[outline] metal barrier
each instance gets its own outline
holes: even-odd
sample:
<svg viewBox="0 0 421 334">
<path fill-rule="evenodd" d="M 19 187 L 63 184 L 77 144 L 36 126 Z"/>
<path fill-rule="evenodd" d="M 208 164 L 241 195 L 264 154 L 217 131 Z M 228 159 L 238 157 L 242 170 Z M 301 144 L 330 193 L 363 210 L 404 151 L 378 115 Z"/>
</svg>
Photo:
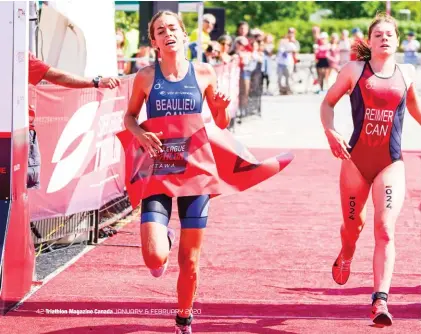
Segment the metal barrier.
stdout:
<svg viewBox="0 0 421 334">
<path fill-rule="evenodd" d="M 31 222 L 31 229 L 33 233 L 33 240 L 35 245 L 41 244 L 41 243 L 54 241 L 72 235 L 76 235 L 93 231 L 94 223 L 94 210 L 89 212 L 84 212 L 65 217 L 50 218 L 43 220 Z"/>
<path fill-rule="evenodd" d="M 70 244 L 84 242 L 90 244 L 94 244 L 98 243 L 100 229 L 112 224 L 126 216 L 132 212 L 132 208 L 127 195 L 113 200 L 112 200 L 99 209 L 63 217 L 50 218 L 31 222 L 31 229 L 33 233 L 33 241 L 38 254 L 46 250 L 51 250 L 51 247 L 57 244 Z"/>
</svg>

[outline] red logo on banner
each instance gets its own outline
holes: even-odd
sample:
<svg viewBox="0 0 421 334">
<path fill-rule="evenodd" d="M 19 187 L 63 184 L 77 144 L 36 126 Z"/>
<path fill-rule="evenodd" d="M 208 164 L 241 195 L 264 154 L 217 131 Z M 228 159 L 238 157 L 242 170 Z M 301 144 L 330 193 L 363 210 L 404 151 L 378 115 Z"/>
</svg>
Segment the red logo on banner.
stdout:
<svg viewBox="0 0 421 334">
<path fill-rule="evenodd" d="M 92 128 L 100 102 L 95 101 L 86 104 L 80 107 L 74 114 L 63 130 L 54 151 L 52 159 L 52 163 L 57 163 L 48 185 L 47 193 L 53 193 L 62 189 L 70 183 L 75 177 L 84 163 L 94 140 L 94 132 Z M 71 153 L 64 157 L 70 145 L 81 136 L 83 136 L 78 145 Z"/>
</svg>

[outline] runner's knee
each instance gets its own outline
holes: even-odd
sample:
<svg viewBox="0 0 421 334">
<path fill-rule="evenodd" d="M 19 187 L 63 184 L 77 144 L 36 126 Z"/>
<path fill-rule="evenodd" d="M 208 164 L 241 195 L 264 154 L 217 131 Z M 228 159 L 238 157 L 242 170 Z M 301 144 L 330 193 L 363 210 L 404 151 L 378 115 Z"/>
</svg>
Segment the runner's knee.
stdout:
<svg viewBox="0 0 421 334">
<path fill-rule="evenodd" d="M 199 263 L 199 251 L 195 252 L 194 251 L 189 254 L 180 255 L 178 263 L 179 261 L 180 272 L 184 273 L 185 274 L 191 275 L 192 278 L 196 276 L 198 271 Z"/>
<path fill-rule="evenodd" d="M 157 269 L 163 266 L 165 263 L 167 259 L 167 254 L 150 253 L 146 252 L 145 252 L 143 258 L 144 256 L 144 261 L 146 266 L 151 269 Z"/>
<path fill-rule="evenodd" d="M 376 242 L 387 243 L 394 242 L 394 228 L 392 228 L 388 222 L 384 220 L 382 220 L 376 222 L 374 231 L 375 237 Z"/>
</svg>

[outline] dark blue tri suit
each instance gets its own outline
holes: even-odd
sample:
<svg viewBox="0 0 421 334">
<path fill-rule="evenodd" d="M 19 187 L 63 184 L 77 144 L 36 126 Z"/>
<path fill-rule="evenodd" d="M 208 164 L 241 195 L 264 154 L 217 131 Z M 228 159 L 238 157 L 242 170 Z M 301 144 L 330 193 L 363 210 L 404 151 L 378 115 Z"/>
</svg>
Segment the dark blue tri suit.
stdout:
<svg viewBox="0 0 421 334">
<path fill-rule="evenodd" d="M 201 113 L 203 101 L 202 94 L 196 79 L 194 68 L 191 62 L 189 65 L 189 69 L 186 75 L 182 80 L 174 82 L 166 80 L 160 68 L 159 62 L 155 62 L 155 75 L 153 84 L 146 105 L 148 119 L 159 117 L 188 114 Z M 181 224 L 181 228 L 206 228 L 209 204 L 209 195 L 201 195 L 199 196 L 186 196 L 177 198 L 178 211 Z M 141 211 L 141 223 L 152 222 L 156 222 L 167 226 L 170 219 L 172 208 L 172 198 L 164 194 L 160 194 L 151 196 L 142 200 Z"/>
</svg>

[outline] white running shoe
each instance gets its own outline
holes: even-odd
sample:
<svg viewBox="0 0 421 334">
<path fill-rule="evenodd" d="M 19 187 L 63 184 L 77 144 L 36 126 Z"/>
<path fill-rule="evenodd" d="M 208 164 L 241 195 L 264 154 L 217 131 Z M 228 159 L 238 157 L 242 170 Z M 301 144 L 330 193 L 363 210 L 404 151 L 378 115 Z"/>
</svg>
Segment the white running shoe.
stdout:
<svg viewBox="0 0 421 334">
<path fill-rule="evenodd" d="M 155 269 L 150 269 L 151 275 L 157 278 L 162 276 L 165 272 L 168 266 L 168 261 L 169 263 L 168 257 L 167 260 L 164 265 L 159 268 Z M 167 235 L 171 243 L 171 249 L 174 244 L 175 238 L 176 237 L 174 229 L 168 228 L 168 232 Z"/>
</svg>

